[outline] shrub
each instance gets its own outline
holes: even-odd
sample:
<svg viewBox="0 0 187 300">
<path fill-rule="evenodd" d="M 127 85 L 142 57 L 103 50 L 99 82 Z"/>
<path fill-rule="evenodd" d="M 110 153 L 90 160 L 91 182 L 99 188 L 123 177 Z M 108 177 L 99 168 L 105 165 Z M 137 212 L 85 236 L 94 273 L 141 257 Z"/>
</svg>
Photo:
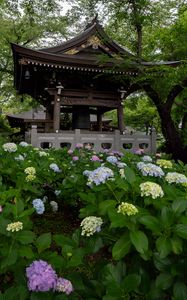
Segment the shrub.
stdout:
<svg viewBox="0 0 187 300">
<path fill-rule="evenodd" d="M 43 151 L 21 144 L 14 147 L 15 151 L 5 151 L 2 145 L 0 149 L 0 189 L 1 193 L 0 202 L 0 300 L 38 300 L 82 299 L 91 300 L 141 299 L 152 300 L 160 299 L 187 300 L 187 285 L 186 278 L 187 256 L 186 252 L 187 240 L 187 165 L 173 162 L 169 164 L 164 161 L 170 168 L 159 169 L 159 177 L 155 157 L 152 156 L 151 173 L 147 171 L 150 167 L 150 159 L 128 153 L 122 155 L 118 153 L 97 153 L 98 160 L 93 160 L 93 151 L 79 147 L 72 152 L 65 149 Z M 182 178 L 182 180 L 168 181 L 168 173 L 175 174 L 175 178 Z M 142 165 L 145 169 L 147 163 L 146 172 L 142 172 Z M 75 155 L 78 159 L 74 160 Z"/>
</svg>

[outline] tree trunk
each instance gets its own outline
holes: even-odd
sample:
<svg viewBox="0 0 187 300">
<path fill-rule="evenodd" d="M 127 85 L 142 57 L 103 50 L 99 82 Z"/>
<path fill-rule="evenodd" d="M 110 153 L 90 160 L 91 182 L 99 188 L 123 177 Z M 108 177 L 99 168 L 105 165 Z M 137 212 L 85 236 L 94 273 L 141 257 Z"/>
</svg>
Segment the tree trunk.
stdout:
<svg viewBox="0 0 187 300">
<path fill-rule="evenodd" d="M 162 107 L 157 107 L 161 120 L 161 125 L 163 134 L 166 140 L 166 149 L 167 153 L 171 153 L 172 154 L 172 158 L 176 160 L 180 160 L 186 163 L 187 163 L 187 146 L 184 146 L 178 131 L 177 130 L 171 117 L 171 113 L 170 112 L 163 104 Z"/>
<path fill-rule="evenodd" d="M 143 34 L 142 29 L 142 25 L 140 21 L 140 15 L 139 11 L 138 6 L 135 0 L 131 0 L 133 11 L 134 24 L 137 36 L 137 52 L 138 60 L 141 61 L 142 55 L 142 40 Z"/>
</svg>

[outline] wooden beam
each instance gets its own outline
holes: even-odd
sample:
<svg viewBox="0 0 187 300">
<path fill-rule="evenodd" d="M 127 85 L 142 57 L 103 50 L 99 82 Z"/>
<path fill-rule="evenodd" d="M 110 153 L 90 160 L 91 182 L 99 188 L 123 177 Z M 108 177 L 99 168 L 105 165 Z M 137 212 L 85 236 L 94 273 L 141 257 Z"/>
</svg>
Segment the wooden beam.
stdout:
<svg viewBox="0 0 187 300">
<path fill-rule="evenodd" d="M 72 98 L 70 97 L 66 98 L 62 97 L 61 100 L 61 105 L 69 106 L 76 105 L 92 106 L 99 107 L 104 107 L 117 108 L 119 106 L 119 102 L 118 101 L 110 100 L 98 99 L 94 99 L 91 101 L 86 98 Z"/>
<path fill-rule="evenodd" d="M 117 109 L 118 123 L 118 127 L 121 133 L 125 130 L 124 121 L 123 106 L 124 105 L 120 104 Z"/>
<path fill-rule="evenodd" d="M 60 105 L 60 97 L 56 94 L 54 97 L 54 102 L 53 117 L 53 126 L 54 132 L 58 132 L 60 128 L 60 108 L 61 110 Z"/>
<path fill-rule="evenodd" d="M 97 116 L 97 123 L 98 131 L 102 131 L 102 114 L 98 113 Z"/>
</svg>

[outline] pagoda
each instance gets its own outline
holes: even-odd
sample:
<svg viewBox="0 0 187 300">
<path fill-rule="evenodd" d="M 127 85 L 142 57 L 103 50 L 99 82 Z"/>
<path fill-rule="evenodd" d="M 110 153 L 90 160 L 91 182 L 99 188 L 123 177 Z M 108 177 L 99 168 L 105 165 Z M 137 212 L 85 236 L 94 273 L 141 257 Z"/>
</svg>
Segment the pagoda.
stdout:
<svg viewBox="0 0 187 300">
<path fill-rule="evenodd" d="M 76 142 L 93 143 L 95 150 L 101 150 L 102 145 L 98 146 L 98 141 L 103 138 L 103 145 L 110 141 L 111 149 L 118 150 L 126 144 L 123 139 L 120 143 L 120 135 L 122 139 L 125 128 L 124 125 L 123 106 L 122 102 L 125 92 L 130 85 L 132 77 L 137 76 L 138 70 L 136 62 L 136 58 L 133 54 L 116 43 L 108 36 L 95 17 L 90 24 L 88 24 L 83 32 L 68 41 L 56 46 L 36 50 L 27 48 L 16 44 L 12 44 L 12 48 L 14 60 L 14 85 L 19 94 L 27 94 L 37 100 L 38 104 L 45 108 L 45 119 L 42 124 L 45 124 L 43 132 L 39 133 L 36 125 L 32 125 L 31 136 L 31 143 L 36 146 L 42 147 L 42 142 L 49 142 L 54 147 L 60 147 L 68 141 L 71 147 L 74 147 Z M 116 109 L 117 110 L 118 124 L 118 131 L 113 139 L 107 138 L 102 131 L 102 117 L 105 112 Z M 68 112 L 72 117 L 70 131 L 68 132 L 75 136 L 67 136 L 67 132 L 61 130 L 61 115 Z M 96 131 L 91 132 L 90 115 L 96 115 Z M 139 148 L 139 144 L 132 142 L 132 136 L 130 139 L 133 148 Z M 150 152 L 151 151 L 149 142 L 147 148 Z M 122 83 L 121 77 L 125 78 Z"/>
</svg>

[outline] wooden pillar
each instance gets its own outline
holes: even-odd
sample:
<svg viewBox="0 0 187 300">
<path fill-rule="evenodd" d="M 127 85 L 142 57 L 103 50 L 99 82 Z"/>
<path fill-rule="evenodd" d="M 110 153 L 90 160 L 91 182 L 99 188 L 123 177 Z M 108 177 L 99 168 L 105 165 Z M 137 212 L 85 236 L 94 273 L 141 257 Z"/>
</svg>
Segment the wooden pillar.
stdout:
<svg viewBox="0 0 187 300">
<path fill-rule="evenodd" d="M 102 131 L 102 114 L 101 113 L 97 113 L 97 125 L 98 131 Z"/>
<path fill-rule="evenodd" d="M 53 126 L 54 132 L 59 131 L 60 127 L 60 96 L 56 94 L 54 97 L 54 101 L 53 116 Z"/>
<path fill-rule="evenodd" d="M 120 104 L 119 105 L 117 109 L 118 123 L 118 127 L 121 133 L 125 130 L 124 121 L 123 106 L 124 105 Z"/>
</svg>

